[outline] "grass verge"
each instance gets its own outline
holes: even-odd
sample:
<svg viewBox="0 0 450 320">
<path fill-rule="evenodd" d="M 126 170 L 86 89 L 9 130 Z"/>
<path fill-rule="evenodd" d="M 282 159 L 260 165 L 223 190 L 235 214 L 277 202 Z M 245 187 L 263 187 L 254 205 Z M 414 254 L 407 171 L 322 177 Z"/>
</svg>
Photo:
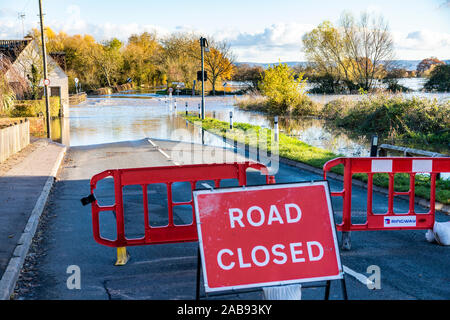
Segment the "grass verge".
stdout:
<svg viewBox="0 0 450 320">
<path fill-rule="evenodd" d="M 213 133 L 252 147 L 256 147 L 261 138 L 266 139 L 262 145 L 267 146 L 267 151 L 271 151 L 272 130 L 245 123 L 233 123 L 233 129 L 229 129 L 229 123 L 211 118 L 207 118 L 200 120 L 197 115 L 193 116 L 189 116 L 182 115 L 185 119 L 193 123 L 201 123 L 204 129 Z M 285 158 L 307 164 L 317 168 L 322 169 L 324 164 L 328 161 L 344 155 L 335 154 L 327 150 L 309 145 L 299 140 L 280 133 L 279 136 L 279 156 Z M 436 185 L 436 201 L 447 205 L 450 204 L 450 181 L 440 179 Z M 416 185 L 415 192 L 416 196 L 429 200 L 430 198 L 430 178 L 422 175 L 417 175 L 415 185 Z M 395 174 L 394 187 L 396 191 L 404 192 L 409 191 L 409 174 Z M 374 174 L 374 184 L 381 187 L 388 188 L 389 184 L 389 174 Z M 366 174 L 355 174 L 353 178 L 367 182 L 368 179 Z M 332 171 L 339 174 L 343 175 L 343 165 L 334 167 Z"/>
</svg>

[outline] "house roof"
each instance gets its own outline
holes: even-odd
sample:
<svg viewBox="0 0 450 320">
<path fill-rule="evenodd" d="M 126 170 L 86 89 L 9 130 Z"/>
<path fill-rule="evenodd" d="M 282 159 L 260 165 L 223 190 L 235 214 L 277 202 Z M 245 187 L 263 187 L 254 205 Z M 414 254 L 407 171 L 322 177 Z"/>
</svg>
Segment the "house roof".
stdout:
<svg viewBox="0 0 450 320">
<path fill-rule="evenodd" d="M 9 59 L 12 65 L 14 63 L 21 53 L 33 40 L 32 38 L 27 38 L 19 40 L 0 40 L 0 59 L 5 57 Z M 48 53 L 49 56 L 58 63 L 65 73 L 66 67 L 66 61 L 64 52 L 56 52 L 52 53 Z"/>
<path fill-rule="evenodd" d="M 0 55 L 7 57 L 11 62 L 12 63 L 14 63 L 17 58 L 20 54 L 27 46 L 32 40 L 33 39 L 25 39 L 21 40 L 0 40 Z"/>
</svg>

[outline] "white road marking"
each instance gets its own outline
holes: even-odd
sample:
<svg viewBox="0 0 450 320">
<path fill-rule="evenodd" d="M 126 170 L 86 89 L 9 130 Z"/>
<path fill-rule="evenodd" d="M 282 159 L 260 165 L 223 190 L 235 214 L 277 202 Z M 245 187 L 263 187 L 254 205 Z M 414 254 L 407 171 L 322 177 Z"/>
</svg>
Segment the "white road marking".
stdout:
<svg viewBox="0 0 450 320">
<path fill-rule="evenodd" d="M 344 273 L 345 273 L 353 277 L 363 284 L 366 285 L 374 285 L 374 283 L 364 275 L 353 270 L 344 265 L 343 264 Z"/>
<path fill-rule="evenodd" d="M 150 144 L 154 147 L 164 156 L 169 160 L 173 162 L 176 166 L 180 166 L 180 164 L 172 159 L 166 152 L 161 149 L 161 147 L 154 143 L 151 139 L 147 139 Z"/>
</svg>

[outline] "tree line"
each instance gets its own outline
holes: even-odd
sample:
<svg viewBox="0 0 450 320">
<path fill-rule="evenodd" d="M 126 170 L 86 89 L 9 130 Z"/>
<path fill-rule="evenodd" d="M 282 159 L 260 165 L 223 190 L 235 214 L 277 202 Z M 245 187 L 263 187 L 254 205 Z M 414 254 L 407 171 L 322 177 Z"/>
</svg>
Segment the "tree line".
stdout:
<svg viewBox="0 0 450 320">
<path fill-rule="evenodd" d="M 45 32 L 48 52 L 65 54 L 65 64 L 66 72 L 69 78 L 70 91 L 75 92 L 74 78 L 78 78 L 84 90 L 94 90 L 101 87 L 111 87 L 132 81 L 137 87 L 152 88 L 173 86 L 172 83 L 184 83 L 185 88 L 192 89 L 197 78 L 197 71 L 201 71 L 201 62 L 199 36 L 193 33 L 173 33 L 164 37 L 159 37 L 156 33 L 146 32 L 131 35 L 125 43 L 117 38 L 103 41 L 97 41 L 90 35 L 69 35 L 63 32 L 56 33 L 48 27 Z M 205 69 L 208 75 L 207 89 L 212 90 L 214 95 L 217 88 L 222 87 L 222 81 L 228 80 L 233 76 L 235 58 L 228 43 L 209 38 L 209 51 L 205 56 Z M 33 30 L 31 35 L 36 39 L 40 39 L 38 30 Z"/>
</svg>

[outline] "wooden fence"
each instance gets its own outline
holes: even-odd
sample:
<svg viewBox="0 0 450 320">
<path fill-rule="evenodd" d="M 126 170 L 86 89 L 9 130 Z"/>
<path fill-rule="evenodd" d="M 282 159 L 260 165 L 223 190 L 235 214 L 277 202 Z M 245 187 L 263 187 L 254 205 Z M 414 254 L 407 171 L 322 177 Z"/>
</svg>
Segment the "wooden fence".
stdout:
<svg viewBox="0 0 450 320">
<path fill-rule="evenodd" d="M 0 163 L 1 163 L 14 154 L 20 151 L 30 143 L 30 122 L 26 120 L 4 128 L 0 128 Z"/>
<path fill-rule="evenodd" d="M 87 94 L 83 92 L 82 93 L 74 94 L 69 96 L 69 105 L 77 105 L 87 100 Z"/>
</svg>

